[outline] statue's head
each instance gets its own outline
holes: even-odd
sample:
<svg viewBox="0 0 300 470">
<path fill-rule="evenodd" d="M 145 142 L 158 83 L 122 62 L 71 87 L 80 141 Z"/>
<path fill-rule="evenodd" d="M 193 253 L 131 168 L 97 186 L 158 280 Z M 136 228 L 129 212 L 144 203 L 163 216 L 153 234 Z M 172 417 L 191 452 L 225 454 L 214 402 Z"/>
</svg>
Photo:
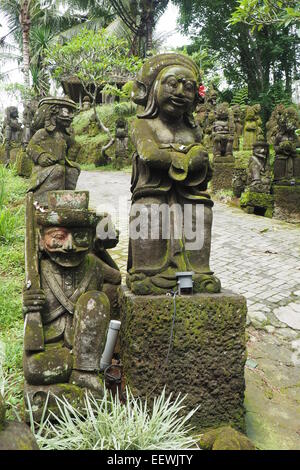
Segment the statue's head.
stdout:
<svg viewBox="0 0 300 470">
<path fill-rule="evenodd" d="M 227 102 L 223 102 L 219 104 L 218 104 L 216 108 L 216 115 L 217 119 L 226 120 L 228 120 L 229 114 L 229 105 Z"/>
<path fill-rule="evenodd" d="M 300 126 L 300 115 L 298 110 L 291 106 L 281 111 L 283 112 L 281 112 L 278 116 L 277 123 L 278 121 L 278 126 L 281 132 L 295 133 L 295 132 Z"/>
<path fill-rule="evenodd" d="M 8 119 L 17 119 L 19 115 L 18 112 L 18 108 L 14 106 L 11 106 L 6 109 L 6 114 Z"/>
<path fill-rule="evenodd" d="M 213 84 L 211 84 L 208 91 L 206 98 L 206 102 L 215 107 L 217 103 L 218 94 L 215 88 L 214 88 Z"/>
<path fill-rule="evenodd" d="M 57 191 L 48 193 L 48 202 L 49 206 L 47 210 L 37 207 L 37 224 L 39 227 L 39 248 L 43 252 L 54 262 L 63 267 L 75 267 L 81 264 L 92 247 L 95 234 L 96 225 L 99 219 L 96 214 L 88 209 L 89 193 L 84 191 Z"/>
<path fill-rule="evenodd" d="M 162 54 L 152 57 L 145 62 L 134 83 L 133 90 L 133 101 L 137 104 L 145 106 L 145 112 L 137 117 L 142 118 L 146 118 L 150 119 L 158 116 L 162 113 L 171 119 L 184 117 L 186 121 L 191 127 L 195 127 L 195 123 L 193 119 L 192 114 L 200 100 L 198 91 L 199 77 L 199 70 L 195 63 L 187 56 L 180 54 L 171 53 L 167 54 Z"/>
<path fill-rule="evenodd" d="M 269 157 L 269 144 L 265 142 L 263 136 L 259 136 L 257 140 L 253 146 L 253 154 L 260 159 L 267 161 Z"/>
<path fill-rule="evenodd" d="M 68 129 L 71 125 L 77 105 L 74 101 L 67 97 L 62 98 L 48 97 L 42 99 L 39 103 L 35 121 L 34 126 L 36 130 L 40 129 L 44 127 L 47 131 L 52 132 L 57 128 L 64 130 Z"/>
<path fill-rule="evenodd" d="M 241 110 L 240 105 L 237 104 L 232 106 L 232 111 L 234 115 L 235 118 L 239 118 L 241 115 Z"/>
</svg>

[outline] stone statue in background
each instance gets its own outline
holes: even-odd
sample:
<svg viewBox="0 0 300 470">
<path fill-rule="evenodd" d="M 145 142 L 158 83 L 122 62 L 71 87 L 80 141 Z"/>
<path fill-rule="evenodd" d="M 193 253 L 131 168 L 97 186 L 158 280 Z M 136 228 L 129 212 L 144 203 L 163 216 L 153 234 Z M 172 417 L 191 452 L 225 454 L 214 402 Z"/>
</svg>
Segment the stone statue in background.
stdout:
<svg viewBox="0 0 300 470">
<path fill-rule="evenodd" d="M 234 126 L 234 135 L 233 150 L 239 151 L 240 143 L 240 137 L 242 136 L 243 130 L 242 120 L 241 113 L 241 109 L 239 105 L 236 105 L 232 106 L 231 110 L 233 114 Z"/>
<path fill-rule="evenodd" d="M 19 116 L 17 107 L 12 106 L 5 109 L 5 117 L 3 125 L 4 132 L 5 154 L 5 164 L 8 165 L 10 161 L 15 159 L 15 154 L 12 159 L 11 151 L 17 148 L 16 153 L 21 146 L 22 140 L 22 125 L 19 121 Z"/>
<path fill-rule="evenodd" d="M 81 111 L 87 111 L 91 109 L 91 100 L 89 96 L 87 94 L 83 99 L 82 104 Z"/>
<path fill-rule="evenodd" d="M 27 152 L 34 164 L 31 179 L 31 186 L 29 190 L 34 192 L 35 199 L 42 205 L 47 206 L 47 192 L 53 190 L 74 190 L 80 173 L 80 166 L 74 162 L 74 156 L 78 150 L 74 149 L 75 141 L 71 127 L 72 121 L 76 107 L 76 103 L 66 97 L 62 98 L 49 97 L 41 100 L 39 104 L 34 125 L 38 130 L 31 139 L 27 148 Z"/>
<path fill-rule="evenodd" d="M 33 312 L 40 312 L 43 343 L 38 351 L 31 349 L 32 332 L 25 322 L 24 357 L 25 393 L 28 393 L 34 409 L 39 413 L 43 407 L 48 391 L 58 396 L 65 394 L 69 398 L 80 398 L 82 387 L 101 395 L 104 386 L 99 377 L 99 367 L 110 317 L 110 305 L 108 297 L 103 291 L 103 273 L 102 262 L 90 252 L 95 235 L 95 228 L 100 217 L 88 209 L 88 192 L 80 191 L 58 191 L 48 193 L 48 210 L 37 205 L 36 211 L 31 208 L 33 216 L 31 221 L 27 211 L 27 234 L 33 234 L 33 244 L 26 244 L 27 253 L 26 276 L 27 282 L 23 295 L 23 308 L 27 324 Z M 39 284 L 40 289 L 33 285 L 33 274 L 29 273 L 28 262 L 36 256 L 34 245 L 34 240 L 37 240 Z"/>
<path fill-rule="evenodd" d="M 266 125 L 267 133 L 267 141 L 270 145 L 274 145 L 277 133 L 279 132 L 278 127 L 278 119 L 280 115 L 284 112 L 285 108 L 286 107 L 282 104 L 278 104 L 274 109 L 269 120 Z"/>
<path fill-rule="evenodd" d="M 132 136 L 136 151 L 133 157 L 132 186 L 132 204 L 130 216 L 130 233 L 127 284 L 133 293 L 143 295 L 164 293 L 176 287 L 176 271 L 194 271 L 194 292 L 220 292 L 220 282 L 213 274 L 209 266 L 211 242 L 212 209 L 213 203 L 207 191 L 207 185 L 212 176 L 208 155 L 201 143 L 201 129 L 195 124 L 193 113 L 198 102 L 199 71 L 195 63 L 185 55 L 170 53 L 155 56 L 147 60 L 138 75 L 133 88 L 133 101 L 145 109 L 134 122 Z M 134 229 L 136 223 L 140 226 L 140 236 L 135 236 Z M 196 240 L 197 234 L 202 237 L 200 244 Z M 166 217 L 160 217 L 159 211 L 163 211 Z M 161 220 L 168 220 L 167 227 Z"/>
<path fill-rule="evenodd" d="M 125 165 L 128 155 L 128 125 L 127 120 L 123 118 L 119 118 L 116 123 L 115 138 L 115 165 L 118 169 Z"/>
<path fill-rule="evenodd" d="M 258 136 L 261 135 L 262 129 L 261 131 L 261 126 L 262 122 L 259 115 L 261 107 L 258 103 L 257 105 L 252 106 L 248 106 L 246 109 L 245 121 L 244 126 L 244 131 L 243 150 L 252 150 L 253 145 L 257 140 Z"/>
<path fill-rule="evenodd" d="M 300 121 L 299 112 L 292 106 L 280 111 L 277 117 L 277 132 L 274 145 L 275 150 L 274 175 L 274 182 L 277 183 L 285 184 L 297 183 L 300 179 L 300 157 L 297 153 L 297 147 L 299 144 L 298 138 L 295 132 L 300 126 Z"/>
<path fill-rule="evenodd" d="M 228 103 L 224 102 L 217 105 L 215 113 L 215 119 L 212 130 L 213 148 L 214 162 L 216 161 L 223 162 L 234 161 L 233 152 L 234 129 L 233 116 L 229 108 Z"/>
<path fill-rule="evenodd" d="M 24 104 L 23 117 L 23 124 L 24 128 L 23 133 L 23 146 L 26 148 L 34 132 L 34 118 L 38 107 L 38 103 L 34 100 L 30 100 Z"/>
<path fill-rule="evenodd" d="M 207 116 L 205 123 L 204 133 L 203 142 L 205 147 L 208 151 L 212 151 L 213 149 L 213 127 L 215 120 L 215 111 L 211 110 Z"/>
<path fill-rule="evenodd" d="M 269 145 L 265 141 L 259 140 L 253 145 L 253 154 L 250 158 L 248 166 L 247 185 L 250 191 L 260 193 L 264 193 L 269 194 L 271 187 L 271 169 L 269 161 Z"/>
</svg>

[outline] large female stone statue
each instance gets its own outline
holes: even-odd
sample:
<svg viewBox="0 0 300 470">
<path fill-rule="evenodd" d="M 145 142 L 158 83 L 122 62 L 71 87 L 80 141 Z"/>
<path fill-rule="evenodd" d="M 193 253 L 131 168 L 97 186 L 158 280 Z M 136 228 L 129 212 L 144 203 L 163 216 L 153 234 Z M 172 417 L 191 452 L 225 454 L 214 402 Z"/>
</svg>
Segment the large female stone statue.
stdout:
<svg viewBox="0 0 300 470">
<path fill-rule="evenodd" d="M 195 63 L 185 55 L 172 53 L 158 55 L 149 59 L 144 65 L 136 79 L 133 91 L 133 101 L 145 108 L 133 125 L 133 139 L 136 149 L 133 160 L 132 187 L 132 203 L 130 219 L 130 236 L 127 284 L 135 294 L 160 294 L 176 287 L 176 271 L 194 271 L 194 292 L 220 292 L 220 282 L 213 274 L 209 266 L 211 239 L 212 211 L 213 203 L 206 191 L 208 182 L 213 177 L 207 153 L 201 143 L 201 130 L 194 122 L 193 113 L 199 100 L 198 90 L 199 72 Z"/>
</svg>

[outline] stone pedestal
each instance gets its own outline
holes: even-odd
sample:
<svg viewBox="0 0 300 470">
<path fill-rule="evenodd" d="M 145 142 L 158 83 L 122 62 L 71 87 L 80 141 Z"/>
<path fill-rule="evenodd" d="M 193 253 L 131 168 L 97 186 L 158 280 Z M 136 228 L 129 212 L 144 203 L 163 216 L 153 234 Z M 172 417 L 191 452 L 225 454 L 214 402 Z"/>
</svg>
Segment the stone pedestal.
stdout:
<svg viewBox="0 0 300 470">
<path fill-rule="evenodd" d="M 85 390 L 77 386 L 68 383 L 62 384 L 56 384 L 44 386 L 32 385 L 28 384 L 25 380 L 24 389 L 25 416 L 26 422 L 30 421 L 28 409 L 28 400 L 30 403 L 33 417 L 35 422 L 40 422 L 40 421 L 44 412 L 46 418 L 51 410 L 57 415 L 59 415 L 59 409 L 55 397 L 62 399 L 66 399 L 69 403 L 75 407 L 83 406 Z M 47 404 L 47 410 L 45 408 Z"/>
<path fill-rule="evenodd" d="M 274 199 L 273 195 L 264 193 L 260 193 L 251 191 L 245 191 L 242 195 L 240 201 L 240 207 L 246 212 L 250 214 L 254 214 L 264 216 L 272 219 L 273 214 L 274 204 Z"/>
<path fill-rule="evenodd" d="M 216 192 L 220 190 L 232 190 L 232 181 L 234 173 L 235 164 L 231 162 L 225 162 L 220 163 L 218 158 L 218 161 L 214 161 L 213 166 L 213 177 L 211 182 L 212 192 Z"/>
<path fill-rule="evenodd" d="M 166 363 L 174 311 L 173 298 L 168 296 L 136 296 L 124 287 L 120 292 L 121 318 L 121 357 L 124 369 L 125 381 L 135 396 L 151 398 L 160 394 L 165 385 L 167 393 L 188 394 L 186 401 L 187 410 L 199 406 L 198 410 L 191 420 L 197 430 L 229 423 L 240 430 L 244 430 L 244 409 L 243 405 L 245 384 L 244 379 L 244 368 L 246 357 L 245 327 L 247 307 L 245 298 L 227 291 L 217 294 L 196 294 L 192 296 L 176 296 L 176 316 L 172 343 L 167 365 Z"/>
<path fill-rule="evenodd" d="M 274 199 L 274 217 L 288 222 L 295 223 L 300 223 L 300 185 L 292 186 L 283 186 L 275 184 L 273 187 Z"/>
</svg>

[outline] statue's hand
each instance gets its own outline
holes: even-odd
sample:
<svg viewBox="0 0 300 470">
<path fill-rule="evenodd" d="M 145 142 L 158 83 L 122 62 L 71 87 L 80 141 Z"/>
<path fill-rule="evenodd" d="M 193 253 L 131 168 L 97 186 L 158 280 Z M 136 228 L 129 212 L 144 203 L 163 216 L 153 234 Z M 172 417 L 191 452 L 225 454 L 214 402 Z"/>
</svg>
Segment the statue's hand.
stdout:
<svg viewBox="0 0 300 470">
<path fill-rule="evenodd" d="M 45 153 L 41 155 L 38 160 L 38 164 L 41 166 L 45 166 L 44 167 L 53 165 L 54 164 L 58 161 L 56 157 L 50 154 L 46 153 Z"/>
<path fill-rule="evenodd" d="M 200 170 L 204 168 L 209 164 L 209 160 L 208 153 L 204 150 L 203 146 L 195 146 L 190 149 L 190 150 L 188 154 L 189 160 L 189 171 L 194 172 Z"/>
<path fill-rule="evenodd" d="M 25 315 L 30 312 L 37 312 L 41 311 L 44 306 L 46 302 L 46 298 L 44 290 L 40 289 L 32 289 L 28 290 L 24 287 L 23 294 L 23 311 L 24 315 Z"/>
<path fill-rule="evenodd" d="M 186 179 L 188 173 L 188 169 L 189 159 L 188 154 L 181 153 L 177 153 L 173 152 L 172 155 L 171 165 L 169 169 L 169 175 L 173 180 L 178 181 L 182 181 Z"/>
</svg>

